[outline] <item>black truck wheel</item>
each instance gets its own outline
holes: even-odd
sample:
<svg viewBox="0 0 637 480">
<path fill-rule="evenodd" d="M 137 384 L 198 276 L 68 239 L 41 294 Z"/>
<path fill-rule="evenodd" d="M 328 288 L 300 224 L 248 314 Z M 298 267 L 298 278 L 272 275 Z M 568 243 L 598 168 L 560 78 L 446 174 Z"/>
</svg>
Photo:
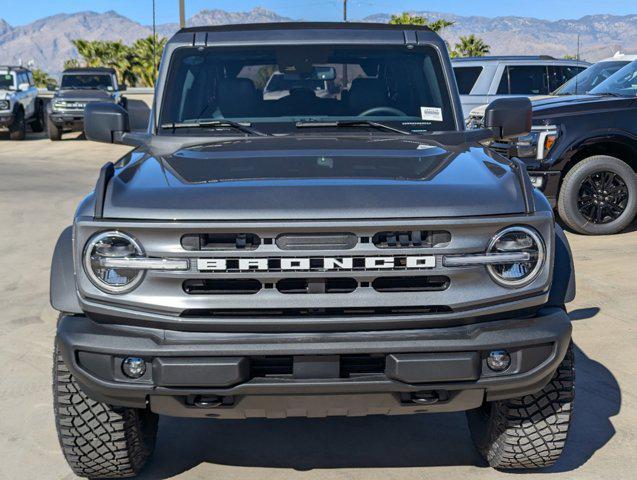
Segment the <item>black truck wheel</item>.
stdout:
<svg viewBox="0 0 637 480">
<path fill-rule="evenodd" d="M 16 114 L 14 122 L 10 129 L 9 135 L 11 140 L 23 140 L 26 135 L 26 121 L 25 116 L 23 110 L 19 109 Z"/>
<path fill-rule="evenodd" d="M 604 155 L 597 155 L 585 159 L 574 166 L 568 173 L 564 179 L 560 190 L 558 201 L 558 213 L 566 225 L 578 233 L 590 235 L 604 235 L 618 233 L 627 227 L 633 220 L 637 214 L 637 176 L 631 167 L 620 159 Z"/>
<path fill-rule="evenodd" d="M 85 395 L 67 368 L 56 346 L 54 351 L 53 384 L 54 412 L 59 441 L 66 460 L 76 475 L 91 478 L 123 478 L 137 475 L 145 465 L 154 448 L 156 437 L 158 416 L 150 411 L 123 407 L 116 407 L 92 400 Z"/>
<path fill-rule="evenodd" d="M 572 416 L 575 371 L 572 345 L 551 380 L 540 392 L 504 401 L 486 402 L 481 408 L 467 412 L 468 421 L 472 436 L 478 450 L 492 467 L 503 470 L 512 469 L 532 469 L 552 466 L 560 456 L 565 445 Z"/>
<path fill-rule="evenodd" d="M 30 124 L 31 128 L 34 133 L 41 133 L 44 129 L 44 108 L 41 102 L 36 103 L 36 109 L 34 117 Z"/>
<path fill-rule="evenodd" d="M 48 136 L 51 141 L 57 141 L 61 140 L 62 136 L 62 128 L 58 127 L 54 124 L 50 118 L 49 118 L 47 122 L 47 130 Z"/>
</svg>

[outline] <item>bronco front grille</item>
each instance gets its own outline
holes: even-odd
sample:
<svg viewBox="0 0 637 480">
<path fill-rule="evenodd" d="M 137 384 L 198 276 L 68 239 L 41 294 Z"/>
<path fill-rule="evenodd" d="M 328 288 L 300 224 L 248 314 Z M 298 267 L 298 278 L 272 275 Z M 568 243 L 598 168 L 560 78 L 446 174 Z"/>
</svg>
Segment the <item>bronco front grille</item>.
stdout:
<svg viewBox="0 0 637 480">
<path fill-rule="evenodd" d="M 229 318 L 251 318 L 249 319 L 276 317 L 311 317 L 316 318 L 352 316 L 410 316 L 453 312 L 449 306 L 395 306 L 393 307 L 359 307 L 337 308 L 292 308 L 270 309 L 266 308 L 260 309 L 187 309 L 182 312 L 181 317 L 190 318 L 220 317 Z"/>
</svg>

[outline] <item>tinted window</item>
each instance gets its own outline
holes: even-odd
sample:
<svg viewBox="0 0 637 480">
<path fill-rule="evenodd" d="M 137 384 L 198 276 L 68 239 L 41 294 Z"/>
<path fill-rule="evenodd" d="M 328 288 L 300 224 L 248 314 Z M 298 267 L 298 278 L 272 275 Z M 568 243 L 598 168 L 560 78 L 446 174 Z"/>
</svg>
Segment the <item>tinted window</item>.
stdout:
<svg viewBox="0 0 637 480">
<path fill-rule="evenodd" d="M 35 85 L 34 78 L 32 72 L 29 71 L 27 75 L 28 76 L 28 80 L 30 85 L 33 86 Z"/>
<path fill-rule="evenodd" d="M 361 47 L 289 46 L 269 47 L 252 46 L 248 48 L 181 48 L 172 56 L 161 116 L 161 124 L 167 127 L 173 123 L 193 123 L 227 118 L 258 124 L 260 129 L 267 123 L 271 128 L 296 130 L 297 121 L 364 119 L 395 123 L 402 128 L 417 130 L 455 130 L 448 89 L 438 55 L 433 48 L 427 47 L 411 50 L 386 47 Z"/>
<path fill-rule="evenodd" d="M 570 66 L 565 65 L 563 66 L 548 66 L 549 86 L 549 91 L 553 91 L 566 82 L 584 70 L 586 68 L 582 67 Z"/>
<path fill-rule="evenodd" d="M 606 80 L 590 91 L 591 94 L 607 94 L 617 96 L 637 97 L 637 61 L 633 61 L 616 72 Z"/>
<path fill-rule="evenodd" d="M 498 90 L 497 94 L 508 94 L 531 95 L 548 94 L 547 75 L 547 71 L 546 66 L 516 66 L 507 66 L 503 74 Z"/>
<path fill-rule="evenodd" d="M 471 91 L 481 73 L 483 68 L 478 66 L 479 67 L 454 67 L 454 71 L 458 87 L 459 93 L 462 95 L 466 94 L 470 94 Z"/>
<path fill-rule="evenodd" d="M 105 89 L 114 86 L 110 75 L 106 74 L 65 74 L 62 78 L 61 89 Z"/>
<path fill-rule="evenodd" d="M 5 74 L 0 74 L 0 89 L 4 89 L 7 90 L 12 87 L 14 86 L 13 75 L 9 73 L 3 73 Z"/>
<path fill-rule="evenodd" d="M 18 85 L 25 83 L 29 84 L 29 80 L 25 72 L 20 72 L 18 75 Z"/>
</svg>

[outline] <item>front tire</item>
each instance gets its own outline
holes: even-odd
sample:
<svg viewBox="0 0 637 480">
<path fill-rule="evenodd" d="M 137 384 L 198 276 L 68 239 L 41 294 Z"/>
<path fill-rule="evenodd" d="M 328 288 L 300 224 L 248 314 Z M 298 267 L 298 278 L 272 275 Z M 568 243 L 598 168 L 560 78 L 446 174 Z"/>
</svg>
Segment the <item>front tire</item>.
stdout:
<svg viewBox="0 0 637 480">
<path fill-rule="evenodd" d="M 48 136 L 51 141 L 57 141 L 61 140 L 62 136 L 62 128 L 56 126 L 50 118 L 49 118 L 47 122 L 47 130 Z"/>
<path fill-rule="evenodd" d="M 9 135 L 11 140 L 17 141 L 24 140 L 26 133 L 26 121 L 24 111 L 20 109 L 16 114 L 15 120 L 13 125 L 11 126 Z"/>
<path fill-rule="evenodd" d="M 113 406 L 93 400 L 86 396 L 68 369 L 62 358 L 56 344 L 54 352 L 53 381 L 54 414 L 60 445 L 68 463 L 76 475 L 91 478 L 123 478 L 137 475 L 145 465 L 154 448 L 156 437 L 158 416 L 147 410 Z"/>
<path fill-rule="evenodd" d="M 627 227 L 633 220 L 637 214 L 637 176 L 631 167 L 620 159 L 604 155 L 597 155 L 585 159 L 578 163 L 568 172 L 561 186 L 557 205 L 559 216 L 568 227 L 579 233 L 589 235 L 605 235 L 618 233 Z"/>
<path fill-rule="evenodd" d="M 532 469 L 548 467 L 554 464 L 560 456 L 565 446 L 572 417 L 575 371 L 572 345 L 569 345 L 566 355 L 549 383 L 537 393 L 503 401 L 487 402 L 481 408 L 467 412 L 468 421 L 472 436 L 478 450 L 491 467 L 498 469 Z"/>
</svg>

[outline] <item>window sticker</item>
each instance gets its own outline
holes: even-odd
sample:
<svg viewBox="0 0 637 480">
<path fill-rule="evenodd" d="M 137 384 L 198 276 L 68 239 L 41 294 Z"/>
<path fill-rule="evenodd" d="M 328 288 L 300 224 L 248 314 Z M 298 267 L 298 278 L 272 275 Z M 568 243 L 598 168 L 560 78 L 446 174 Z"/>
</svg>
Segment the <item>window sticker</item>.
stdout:
<svg viewBox="0 0 637 480">
<path fill-rule="evenodd" d="M 421 117 L 423 120 L 436 121 L 440 122 L 443 121 L 442 109 L 437 107 L 426 107 L 420 106 L 421 113 Z"/>
</svg>

